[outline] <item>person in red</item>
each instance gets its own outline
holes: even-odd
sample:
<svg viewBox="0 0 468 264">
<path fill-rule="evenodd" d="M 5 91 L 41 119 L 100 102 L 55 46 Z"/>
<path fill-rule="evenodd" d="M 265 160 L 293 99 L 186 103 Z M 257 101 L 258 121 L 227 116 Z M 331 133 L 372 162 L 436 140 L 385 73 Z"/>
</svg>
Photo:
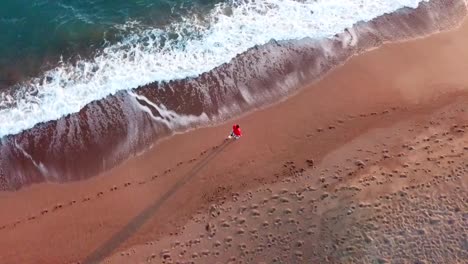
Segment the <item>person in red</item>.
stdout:
<svg viewBox="0 0 468 264">
<path fill-rule="evenodd" d="M 238 139 L 242 136 L 242 133 L 239 125 L 238 124 L 234 124 L 236 125 L 233 125 L 233 128 L 231 133 L 228 138 L 233 138 L 237 140 Z"/>
</svg>

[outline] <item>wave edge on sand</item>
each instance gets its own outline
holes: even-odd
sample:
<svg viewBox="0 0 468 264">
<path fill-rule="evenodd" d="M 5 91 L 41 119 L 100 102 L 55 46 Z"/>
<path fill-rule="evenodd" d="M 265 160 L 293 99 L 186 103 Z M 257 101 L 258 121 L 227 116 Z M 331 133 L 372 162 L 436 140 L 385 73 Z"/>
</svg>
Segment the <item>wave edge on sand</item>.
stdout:
<svg viewBox="0 0 468 264">
<path fill-rule="evenodd" d="M 221 122 L 238 115 L 260 108 L 288 97 L 300 88 L 317 80 L 332 69 L 354 55 L 379 46 L 386 42 L 397 41 L 428 35 L 434 32 L 451 28 L 466 15 L 466 3 L 462 1 L 444 1 L 434 0 L 429 2 L 422 2 L 417 9 L 403 9 L 398 12 L 382 16 L 366 23 L 362 22 L 331 39 L 317 40 L 307 38 L 296 41 L 272 41 L 265 45 L 252 48 L 213 70 L 202 74 L 198 77 L 161 83 L 157 82 L 140 87 L 130 92 L 121 91 L 114 95 L 88 104 L 77 113 L 68 115 L 58 120 L 39 124 L 33 128 L 16 135 L 4 137 L 0 145 L 0 175 L 3 189 L 15 189 L 32 182 L 51 181 L 60 182 L 87 178 L 112 167 L 131 156 L 139 152 L 150 143 L 174 133 L 197 127 Z"/>
</svg>

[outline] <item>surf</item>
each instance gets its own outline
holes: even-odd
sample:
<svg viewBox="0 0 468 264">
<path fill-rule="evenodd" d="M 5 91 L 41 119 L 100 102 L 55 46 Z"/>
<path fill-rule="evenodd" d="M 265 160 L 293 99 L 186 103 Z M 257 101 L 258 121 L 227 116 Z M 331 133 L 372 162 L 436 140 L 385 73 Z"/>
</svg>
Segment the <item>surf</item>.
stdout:
<svg viewBox="0 0 468 264">
<path fill-rule="evenodd" d="M 273 40 L 294 40 L 306 38 L 320 39 L 329 38 L 362 21 L 367 21 L 384 14 L 393 12 L 402 7 L 416 8 L 421 0 L 379 1 L 369 0 L 361 1 L 321 0 L 315 1 L 273 0 L 255 1 L 243 0 L 217 4 L 205 17 L 195 13 L 163 28 L 137 28 L 120 42 L 107 46 L 93 58 L 72 63 L 60 62 L 58 66 L 38 77 L 17 85 L 10 93 L 4 91 L 0 96 L 0 138 L 33 128 L 36 124 L 58 119 L 81 110 L 85 105 L 123 90 L 128 90 L 153 82 L 161 82 L 196 77 L 228 62 L 238 55 L 252 47 L 265 44 Z"/>
</svg>

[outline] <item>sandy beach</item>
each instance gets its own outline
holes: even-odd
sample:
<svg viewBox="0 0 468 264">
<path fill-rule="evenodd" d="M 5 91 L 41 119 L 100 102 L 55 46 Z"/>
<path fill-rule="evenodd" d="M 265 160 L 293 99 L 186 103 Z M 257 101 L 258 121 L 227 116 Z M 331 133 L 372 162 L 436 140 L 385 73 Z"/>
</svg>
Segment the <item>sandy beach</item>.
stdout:
<svg viewBox="0 0 468 264">
<path fill-rule="evenodd" d="M 397 43 L 391 43 L 353 58 L 318 82 L 307 87 L 285 101 L 218 126 L 199 129 L 171 137 L 156 145 L 150 150 L 95 178 L 64 184 L 39 183 L 13 192 L 0 192 L 0 263 L 468 263 L 468 180 L 467 175 L 468 135 L 468 20 L 459 28 L 420 39 Z M 225 141 L 233 122 L 241 125 L 244 135 L 239 141 Z"/>
</svg>

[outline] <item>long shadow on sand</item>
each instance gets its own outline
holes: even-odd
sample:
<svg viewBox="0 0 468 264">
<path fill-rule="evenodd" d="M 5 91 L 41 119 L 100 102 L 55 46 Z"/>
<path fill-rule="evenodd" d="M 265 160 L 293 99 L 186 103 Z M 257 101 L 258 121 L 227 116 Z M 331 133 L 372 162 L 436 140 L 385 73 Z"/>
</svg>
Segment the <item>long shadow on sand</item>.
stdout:
<svg viewBox="0 0 468 264">
<path fill-rule="evenodd" d="M 102 245 L 84 259 L 83 263 L 90 264 L 98 263 L 108 256 L 124 242 L 130 237 L 157 212 L 164 203 L 183 186 L 194 177 L 219 154 L 231 144 L 232 140 L 225 141 L 201 160 L 189 171 L 173 186 L 161 197 L 135 217 L 125 226 Z"/>
</svg>

